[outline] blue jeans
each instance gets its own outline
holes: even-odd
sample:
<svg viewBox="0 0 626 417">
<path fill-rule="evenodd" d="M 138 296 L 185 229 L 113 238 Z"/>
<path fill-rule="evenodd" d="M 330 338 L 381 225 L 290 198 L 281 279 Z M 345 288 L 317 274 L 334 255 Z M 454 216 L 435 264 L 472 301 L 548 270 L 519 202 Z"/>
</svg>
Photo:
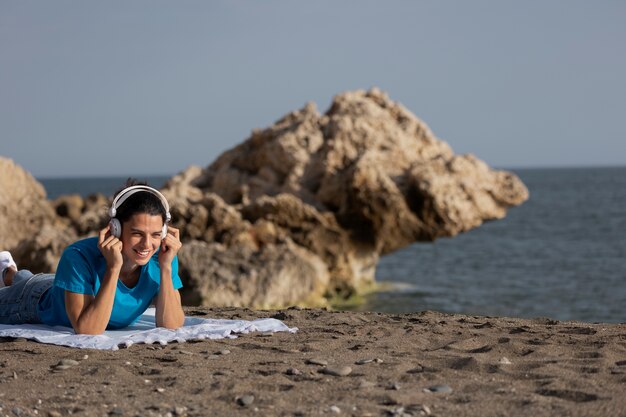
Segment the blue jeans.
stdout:
<svg viewBox="0 0 626 417">
<path fill-rule="evenodd" d="M 53 285 L 54 279 L 54 274 L 39 274 L 33 275 L 29 270 L 20 270 L 14 276 L 12 285 L 0 288 L 0 324 L 11 324 L 40 323 L 38 315 L 38 302 L 42 295 Z"/>
</svg>

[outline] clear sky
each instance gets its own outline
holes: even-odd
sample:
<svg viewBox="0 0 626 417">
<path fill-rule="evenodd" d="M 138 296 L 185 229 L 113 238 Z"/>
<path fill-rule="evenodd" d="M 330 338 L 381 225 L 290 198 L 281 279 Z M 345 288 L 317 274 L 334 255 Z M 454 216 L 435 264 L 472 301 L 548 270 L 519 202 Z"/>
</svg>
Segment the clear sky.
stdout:
<svg viewBox="0 0 626 417">
<path fill-rule="evenodd" d="M 626 2 L 617 0 L 490 0 L 374 1 L 358 0 L 98 1 L 0 0 L 0 155 L 9 157 L 38 177 L 81 176 L 171 175 L 193 164 L 207 166 L 222 152 L 245 140 L 253 128 L 269 126 L 284 114 L 314 100 L 321 112 L 326 111 L 333 96 L 343 91 L 378 86 L 430 125 L 436 136 L 448 142 L 458 154 L 471 152 L 495 167 L 626 165 Z"/>
</svg>

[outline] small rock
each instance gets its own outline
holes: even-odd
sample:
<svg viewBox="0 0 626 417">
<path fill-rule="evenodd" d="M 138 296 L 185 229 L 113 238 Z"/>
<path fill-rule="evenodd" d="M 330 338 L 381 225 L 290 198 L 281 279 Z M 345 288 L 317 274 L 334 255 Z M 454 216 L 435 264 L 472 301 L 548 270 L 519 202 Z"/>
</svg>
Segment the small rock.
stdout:
<svg viewBox="0 0 626 417">
<path fill-rule="evenodd" d="M 444 394 L 451 393 L 453 392 L 452 388 L 448 385 L 442 384 L 440 385 L 435 385 L 424 389 L 424 392 L 435 393 L 440 393 Z"/>
<path fill-rule="evenodd" d="M 48 412 L 48 416 L 51 417 L 62 417 L 62 414 L 59 412 L 55 410 L 52 410 Z"/>
<path fill-rule="evenodd" d="M 231 353 L 231 351 L 227 349 L 225 349 L 218 351 L 217 354 L 222 355 L 227 355 Z"/>
<path fill-rule="evenodd" d="M 289 375 L 301 375 L 302 373 L 302 372 L 295 368 L 289 368 L 286 370 L 286 374 Z"/>
<path fill-rule="evenodd" d="M 425 405 L 420 405 L 421 410 L 419 411 L 420 415 L 424 415 L 428 416 L 431 415 L 431 411 L 429 407 Z"/>
<path fill-rule="evenodd" d="M 292 318 L 292 316 L 282 311 L 280 311 L 272 316 L 272 318 L 279 320 L 285 320 L 289 318 Z"/>
<path fill-rule="evenodd" d="M 508 358 L 504 357 L 503 357 L 499 360 L 499 364 L 504 365 L 511 365 L 512 363 Z"/>
<path fill-rule="evenodd" d="M 89 355 L 85 354 L 82 358 L 82 360 L 87 360 L 89 357 Z"/>
<path fill-rule="evenodd" d="M 56 371 L 61 371 L 66 370 L 72 368 L 72 366 L 66 365 L 58 365 L 53 368 Z"/>
<path fill-rule="evenodd" d="M 174 415 L 178 416 L 182 416 L 186 414 L 187 408 L 183 406 L 176 406 L 174 409 Z"/>
<path fill-rule="evenodd" d="M 359 388 L 363 389 L 375 387 L 376 385 L 375 383 L 365 380 L 361 380 L 359 383 Z"/>
<path fill-rule="evenodd" d="M 184 350 L 180 350 L 179 353 L 185 355 L 192 355 L 195 353 L 188 351 Z"/>
<path fill-rule="evenodd" d="M 17 374 L 14 370 L 13 372 L 13 376 L 12 374 L 14 380 L 18 379 L 18 375 Z"/>
<path fill-rule="evenodd" d="M 111 415 L 123 415 L 124 413 L 124 412 L 121 408 L 117 407 L 115 407 L 109 411 L 108 414 Z"/>
<path fill-rule="evenodd" d="M 165 388 L 159 387 L 155 389 L 156 392 L 163 393 L 165 392 Z"/>
<path fill-rule="evenodd" d="M 71 366 L 75 366 L 79 364 L 79 362 L 75 360 L 69 359 L 61 359 L 57 365 Z"/>
<path fill-rule="evenodd" d="M 242 396 L 237 398 L 236 403 L 237 401 L 237 404 L 243 407 L 246 407 L 250 405 L 254 402 L 255 398 L 253 395 L 244 395 Z"/>
<path fill-rule="evenodd" d="M 336 376 L 346 376 L 352 373 L 352 368 L 348 366 L 343 366 L 345 367 L 333 368 L 321 368 L 320 372 L 327 375 Z"/>
<path fill-rule="evenodd" d="M 392 383 L 394 384 L 390 385 L 389 389 L 394 390 L 400 390 L 400 384 L 396 383 Z"/>
<path fill-rule="evenodd" d="M 420 373 L 424 372 L 424 367 L 420 365 L 418 365 L 418 366 L 407 371 L 407 373 L 413 374 Z"/>
<path fill-rule="evenodd" d="M 405 409 L 404 407 L 401 407 L 393 409 L 387 411 L 387 413 L 389 416 L 398 417 L 410 417 L 411 415 L 407 413 L 405 413 Z"/>
<path fill-rule="evenodd" d="M 306 360 L 306 364 L 324 366 L 328 365 L 328 361 L 327 361 L 323 359 L 313 358 Z"/>
<path fill-rule="evenodd" d="M 414 404 L 405 407 L 401 407 L 394 409 L 388 411 L 388 415 L 396 417 L 404 417 L 423 416 L 427 416 L 431 414 L 431 410 L 427 406 L 418 404 Z"/>
<path fill-rule="evenodd" d="M 22 409 L 18 407 L 14 407 L 11 411 L 12 411 L 12 413 L 19 417 L 20 416 L 23 414 L 23 410 Z"/>
<path fill-rule="evenodd" d="M 362 365 L 374 362 L 380 363 L 383 361 L 377 358 L 368 358 L 366 359 L 362 359 L 355 362 L 355 364 L 360 365 Z M 381 362 L 378 362 L 379 361 Z"/>
<path fill-rule="evenodd" d="M 332 413 L 339 414 L 341 413 L 341 409 L 338 407 L 334 405 L 332 406 L 330 406 L 329 409 Z"/>
</svg>

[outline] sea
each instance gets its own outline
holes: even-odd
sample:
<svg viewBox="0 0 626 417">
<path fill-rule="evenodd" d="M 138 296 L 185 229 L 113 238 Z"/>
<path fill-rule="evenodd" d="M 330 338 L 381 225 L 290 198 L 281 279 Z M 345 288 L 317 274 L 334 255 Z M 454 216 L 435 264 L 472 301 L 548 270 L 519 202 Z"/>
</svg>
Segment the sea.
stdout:
<svg viewBox="0 0 626 417">
<path fill-rule="evenodd" d="M 485 316 L 537 317 L 588 322 L 625 323 L 626 316 L 626 167 L 605 167 L 601 168 L 558 168 L 508 169 L 518 175 L 529 189 L 530 199 L 520 206 L 510 209 L 504 219 L 488 222 L 475 229 L 452 238 L 443 238 L 431 243 L 416 243 L 383 257 L 378 264 L 376 276 L 380 289 L 363 297 L 361 302 L 350 308 L 357 310 L 401 313 L 427 310 Z M 99 191 L 109 196 L 124 183 L 125 178 L 39 178 L 51 199 L 63 194 L 76 193 L 86 196 Z M 170 176 L 142 177 L 155 187 L 161 187 Z"/>
</svg>

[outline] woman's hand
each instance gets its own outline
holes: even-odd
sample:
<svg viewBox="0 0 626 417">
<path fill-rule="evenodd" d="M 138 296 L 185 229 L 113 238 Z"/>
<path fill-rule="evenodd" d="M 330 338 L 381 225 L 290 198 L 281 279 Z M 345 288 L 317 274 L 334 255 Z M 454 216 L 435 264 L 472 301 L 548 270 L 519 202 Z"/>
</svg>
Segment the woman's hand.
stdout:
<svg viewBox="0 0 626 417">
<path fill-rule="evenodd" d="M 168 227 L 168 232 L 166 237 L 161 241 L 161 248 L 158 255 L 160 270 L 160 286 L 159 291 L 154 301 L 156 309 L 155 322 L 158 327 L 164 327 L 170 329 L 175 329 L 181 327 L 184 323 L 184 313 L 181 304 L 181 300 L 180 293 L 173 287 L 172 272 L 172 262 L 177 253 L 182 246 L 179 230 L 173 227 Z"/>
<path fill-rule="evenodd" d="M 123 264 L 122 250 L 123 244 L 119 239 L 111 234 L 110 229 L 110 225 L 108 225 L 99 232 L 98 248 L 104 257 L 109 268 L 121 268 Z"/>
<path fill-rule="evenodd" d="M 172 265 L 171 264 L 174 258 L 182 246 L 182 244 L 180 241 L 180 233 L 179 229 L 172 227 L 168 226 L 167 236 L 162 240 L 161 244 L 161 248 L 158 256 L 160 267 Z"/>
<path fill-rule="evenodd" d="M 106 271 L 101 281 L 101 285 L 96 295 L 74 293 L 65 289 L 65 304 L 66 312 L 72 326 L 77 334 L 103 334 L 110 320 L 114 302 L 119 274 L 123 264 L 122 248 L 123 244 L 119 239 L 111 235 L 109 225 L 99 232 L 98 241 L 98 248 L 104 257 L 107 265 Z"/>
</svg>

